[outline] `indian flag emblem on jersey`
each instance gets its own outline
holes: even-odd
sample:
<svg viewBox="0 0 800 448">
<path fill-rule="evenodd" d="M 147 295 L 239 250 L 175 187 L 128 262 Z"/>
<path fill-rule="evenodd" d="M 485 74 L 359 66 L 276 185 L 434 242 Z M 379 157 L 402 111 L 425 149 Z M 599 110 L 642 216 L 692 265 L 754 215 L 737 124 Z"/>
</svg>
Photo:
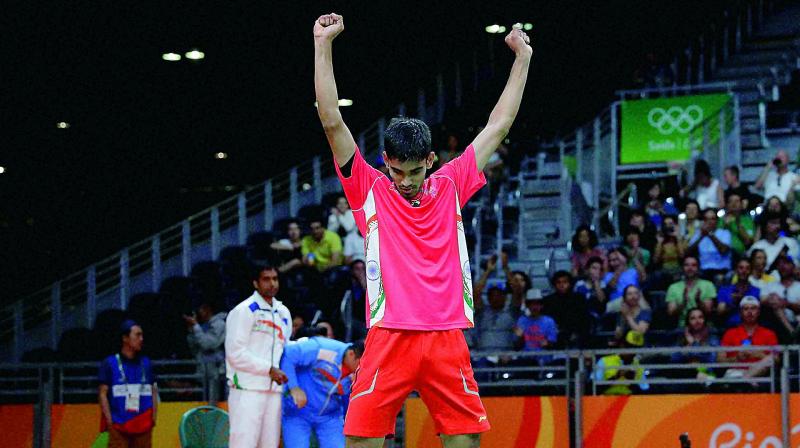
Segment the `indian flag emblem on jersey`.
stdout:
<svg viewBox="0 0 800 448">
<path fill-rule="evenodd" d="M 461 207 L 456 194 L 456 214 L 457 232 L 459 259 L 461 268 L 463 290 L 464 312 L 470 327 L 474 326 L 474 301 L 472 285 L 471 271 L 466 241 L 463 219 L 461 215 Z"/>
<path fill-rule="evenodd" d="M 380 246 L 378 226 L 378 219 L 372 190 L 367 197 L 363 208 L 365 213 L 367 232 L 365 238 L 366 260 L 367 292 L 370 310 L 369 321 L 370 326 L 378 324 L 384 318 L 386 303 L 386 298 L 382 279 L 380 261 Z"/>
</svg>

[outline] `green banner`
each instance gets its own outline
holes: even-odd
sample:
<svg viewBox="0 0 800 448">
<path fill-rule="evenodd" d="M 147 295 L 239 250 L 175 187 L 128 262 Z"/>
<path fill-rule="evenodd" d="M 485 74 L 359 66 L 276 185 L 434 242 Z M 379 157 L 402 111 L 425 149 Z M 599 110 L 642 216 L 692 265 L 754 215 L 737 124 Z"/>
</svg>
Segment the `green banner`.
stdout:
<svg viewBox="0 0 800 448">
<path fill-rule="evenodd" d="M 732 95 L 726 93 L 626 101 L 621 103 L 621 131 L 620 164 L 677 161 L 684 161 L 690 159 L 689 134 L 691 130 L 719 112 L 730 99 Z"/>
</svg>

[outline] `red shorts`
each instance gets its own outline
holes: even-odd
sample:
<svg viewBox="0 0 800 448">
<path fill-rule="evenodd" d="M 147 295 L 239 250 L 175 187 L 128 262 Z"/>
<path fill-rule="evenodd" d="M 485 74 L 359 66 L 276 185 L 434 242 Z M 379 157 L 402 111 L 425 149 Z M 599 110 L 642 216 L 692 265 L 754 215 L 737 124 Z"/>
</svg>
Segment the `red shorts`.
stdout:
<svg viewBox="0 0 800 448">
<path fill-rule="evenodd" d="M 344 434 L 348 436 L 376 438 L 394 434 L 396 418 L 405 400 L 411 392 L 416 390 L 426 405 L 433 419 L 438 433 L 449 435 L 482 433 L 491 428 L 479 396 L 470 361 L 470 354 L 461 330 L 427 331 L 398 330 L 374 327 L 369 330 L 365 343 L 365 352 L 356 373 L 344 426 Z"/>
</svg>

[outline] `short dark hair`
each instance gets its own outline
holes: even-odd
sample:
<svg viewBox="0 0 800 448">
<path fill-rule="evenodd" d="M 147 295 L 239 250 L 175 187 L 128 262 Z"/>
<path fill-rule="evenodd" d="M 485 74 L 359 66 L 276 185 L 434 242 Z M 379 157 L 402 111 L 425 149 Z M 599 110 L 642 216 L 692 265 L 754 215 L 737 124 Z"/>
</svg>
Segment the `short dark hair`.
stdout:
<svg viewBox="0 0 800 448">
<path fill-rule="evenodd" d="M 634 235 L 641 236 L 641 232 L 635 227 L 629 226 L 624 235 L 625 239 L 626 238 L 630 235 Z"/>
<path fill-rule="evenodd" d="M 608 252 L 608 256 L 609 255 L 615 252 L 616 252 L 620 254 L 626 258 L 628 258 L 628 254 L 627 249 L 626 251 L 624 247 L 618 246 L 613 248 Z"/>
<path fill-rule="evenodd" d="M 695 177 L 700 174 L 702 174 L 710 178 L 711 176 L 710 166 L 706 161 L 702 159 L 695 160 L 694 169 L 694 173 Z"/>
<path fill-rule="evenodd" d="M 262 272 L 267 271 L 274 271 L 278 274 L 278 270 L 273 266 L 268 264 L 263 264 L 265 265 L 257 265 L 253 270 L 251 278 L 252 281 L 258 281 L 259 278 Z"/>
<path fill-rule="evenodd" d="M 696 201 L 695 199 L 691 199 L 687 201 L 686 202 L 684 206 L 684 212 L 688 206 L 688 205 L 693 204 L 698 207 L 698 211 L 700 211 L 700 207 L 698 201 Z"/>
<path fill-rule="evenodd" d="M 563 278 L 567 278 L 571 285 L 572 283 L 572 276 L 569 272 L 564 270 L 559 270 L 561 271 L 558 271 L 552 276 L 551 281 L 552 285 L 555 286 L 555 284 L 559 279 Z"/>
<path fill-rule="evenodd" d="M 699 266 L 699 260 L 698 256 L 691 254 L 684 256 L 681 261 L 681 265 L 683 265 L 684 264 L 686 260 L 690 259 L 690 258 L 695 260 L 698 264 Z"/>
<path fill-rule="evenodd" d="M 705 208 L 707 209 L 703 209 L 700 213 L 700 216 L 705 217 L 706 214 L 710 212 L 717 216 L 717 212 L 715 209 L 711 208 Z"/>
<path fill-rule="evenodd" d="M 574 251 L 578 246 L 578 237 L 580 233 L 584 231 L 588 232 L 590 241 L 588 245 L 592 248 L 596 247 L 599 243 L 597 235 L 588 225 L 580 225 L 576 230 L 572 238 L 572 247 Z"/>
<path fill-rule="evenodd" d="M 431 151 L 431 135 L 429 127 L 421 120 L 412 118 L 402 117 L 396 117 L 391 120 L 384 134 L 384 149 L 388 158 L 394 160 L 401 162 L 412 161 L 422 161 L 426 159 Z"/>
<path fill-rule="evenodd" d="M 603 267 L 604 263 L 603 259 L 597 256 L 593 256 L 589 258 L 585 264 L 584 268 L 587 270 L 591 267 L 592 264 L 599 263 Z"/>
<path fill-rule="evenodd" d="M 525 290 L 526 291 L 532 288 L 532 282 L 529 275 L 522 271 L 516 270 L 511 272 L 511 276 L 518 275 L 522 276 L 523 280 L 525 284 L 524 288 Z"/>
<path fill-rule="evenodd" d="M 363 339 L 359 339 L 361 340 L 354 341 L 347 350 L 353 350 L 355 354 L 356 358 L 360 358 L 363 356 L 365 349 L 365 342 Z"/>
<path fill-rule="evenodd" d="M 732 173 L 733 173 L 738 180 L 740 173 L 739 167 L 735 165 L 732 165 L 725 168 L 728 170 Z"/>
</svg>

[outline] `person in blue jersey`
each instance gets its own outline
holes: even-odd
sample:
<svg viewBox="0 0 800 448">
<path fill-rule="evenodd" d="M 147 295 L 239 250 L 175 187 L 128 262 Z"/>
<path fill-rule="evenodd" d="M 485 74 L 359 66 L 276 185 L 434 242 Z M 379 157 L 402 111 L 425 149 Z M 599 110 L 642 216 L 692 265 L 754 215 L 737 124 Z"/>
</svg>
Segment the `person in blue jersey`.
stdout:
<svg viewBox="0 0 800 448">
<path fill-rule="evenodd" d="M 100 365 L 98 379 L 99 385 L 98 398 L 102 415 L 101 431 L 109 431 L 109 447 L 150 448 L 152 441 L 152 430 L 155 425 L 157 409 L 157 389 L 155 376 L 149 358 L 140 355 L 143 344 L 143 330 L 137 323 L 131 320 L 127 320 L 122 323 L 120 330 L 122 344 L 120 352 L 104 359 Z"/>
<path fill-rule="evenodd" d="M 287 385 L 288 393 L 284 394 L 284 410 L 282 422 L 283 448 L 308 448 L 312 432 L 316 435 L 320 448 L 345 448 L 344 420 L 354 373 L 358 367 L 364 348 L 363 340 L 349 344 L 325 337 L 317 331 L 317 335 L 291 343 L 285 348 L 280 367 L 288 378 Z"/>
</svg>

